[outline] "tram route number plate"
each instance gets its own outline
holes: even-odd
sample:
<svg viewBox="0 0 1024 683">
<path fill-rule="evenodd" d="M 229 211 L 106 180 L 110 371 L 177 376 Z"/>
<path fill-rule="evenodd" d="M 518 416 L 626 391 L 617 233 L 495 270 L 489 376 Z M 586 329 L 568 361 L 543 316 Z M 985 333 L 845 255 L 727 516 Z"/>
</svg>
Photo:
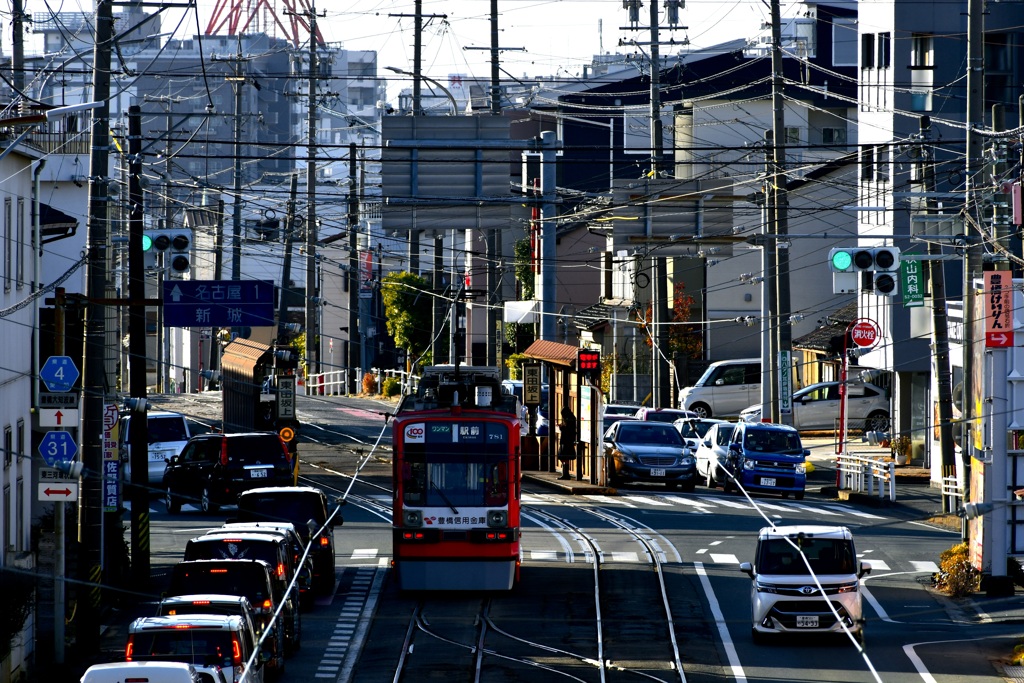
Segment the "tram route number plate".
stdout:
<svg viewBox="0 0 1024 683">
<path fill-rule="evenodd" d="M 661 468 L 652 468 L 650 471 L 650 476 L 655 477 L 662 477 L 666 476 L 666 470 Z"/>
<path fill-rule="evenodd" d="M 816 615 L 796 615 L 796 626 L 799 628 L 819 628 L 819 617 Z"/>
<path fill-rule="evenodd" d="M 760 486 L 772 487 L 776 486 L 776 478 L 760 478 Z"/>
</svg>

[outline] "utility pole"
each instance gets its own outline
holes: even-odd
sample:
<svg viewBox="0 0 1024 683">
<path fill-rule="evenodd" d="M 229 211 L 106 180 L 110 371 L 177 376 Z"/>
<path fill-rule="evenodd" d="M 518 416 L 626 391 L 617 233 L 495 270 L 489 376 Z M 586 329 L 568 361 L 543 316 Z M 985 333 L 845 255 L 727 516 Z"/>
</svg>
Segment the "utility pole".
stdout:
<svg viewBox="0 0 1024 683">
<path fill-rule="evenodd" d="M 556 192 L 556 165 L 558 142 L 554 131 L 543 131 L 540 136 L 539 145 L 541 154 L 540 171 L 541 218 L 539 234 L 541 269 L 539 281 L 536 288 L 536 295 L 539 302 L 541 340 L 556 341 L 555 307 L 556 283 L 555 273 L 556 265 L 556 208 L 555 204 Z M 450 324 L 454 325 L 458 322 L 453 319 Z"/>
<path fill-rule="evenodd" d="M 292 173 L 290 179 L 289 197 L 287 205 L 287 213 L 284 230 L 284 250 L 280 296 L 275 331 L 275 337 L 279 343 L 282 342 L 282 325 L 286 323 L 288 303 L 291 299 L 292 289 L 290 284 L 291 276 L 292 253 L 294 240 L 294 233 L 296 222 L 296 211 L 298 184 L 298 177 L 296 173 Z"/>
<path fill-rule="evenodd" d="M 213 61 L 232 61 L 234 65 L 234 74 L 225 79 L 232 84 L 234 96 L 234 126 L 233 137 L 234 145 L 233 154 L 234 158 L 233 171 L 233 192 L 234 196 L 232 236 L 232 264 L 231 279 L 236 281 L 241 279 L 242 200 L 242 110 L 243 106 L 242 88 L 246 80 L 242 72 L 242 63 L 250 60 L 242 54 L 241 34 L 237 38 L 237 51 L 234 57 L 223 58 L 213 57 Z"/>
<path fill-rule="evenodd" d="M 776 346 L 769 367 L 777 368 L 778 376 L 772 382 L 772 421 L 792 425 L 792 361 L 792 329 L 790 321 L 789 257 L 788 226 L 788 199 L 786 167 L 784 104 L 783 93 L 784 76 L 783 72 L 780 0 L 771 0 L 772 39 L 772 87 L 773 119 L 772 170 L 770 176 L 771 195 L 765 198 L 774 209 L 769 215 L 774 219 L 771 224 L 772 244 L 766 244 L 763 248 L 774 250 L 776 271 L 763 273 L 766 280 L 763 285 L 776 300 L 775 314 L 768 323 L 775 327 Z M 782 387 L 786 387 L 785 392 L 789 395 L 783 395 Z"/>
<path fill-rule="evenodd" d="M 925 262 L 928 273 L 931 295 L 934 344 L 933 350 L 937 385 L 938 412 L 942 473 L 944 477 L 955 473 L 955 445 L 953 439 L 952 393 L 947 306 L 943 262 L 939 260 L 929 260 Z M 933 195 L 936 191 L 934 164 L 930 141 L 931 135 L 930 116 L 921 116 L 920 121 L 920 172 L 918 176 L 923 186 L 927 212 L 931 213 L 935 206 Z M 927 252 L 929 256 L 941 256 L 942 248 L 933 240 L 927 240 Z M 943 512 L 954 512 L 949 507 L 949 498 L 943 495 Z M 965 327 L 969 324 L 965 319 Z"/>
<path fill-rule="evenodd" d="M 309 384 L 310 376 L 319 372 L 318 320 L 317 313 L 318 305 L 316 279 L 316 244 L 318 233 L 316 211 L 317 100 L 316 92 L 319 67 L 317 51 L 317 16 L 314 2 L 306 13 L 310 20 L 309 65 L 307 85 L 308 91 L 307 131 L 308 139 L 306 173 L 306 191 L 307 197 L 306 230 L 305 325 L 305 343 L 306 391 L 308 395 L 312 389 Z"/>
<path fill-rule="evenodd" d="M 349 357 L 347 361 L 350 368 L 359 367 L 364 370 L 366 369 L 362 363 L 364 340 L 359 318 L 359 265 L 358 254 L 359 200 L 356 183 L 358 166 L 357 147 L 354 142 L 349 145 L 349 169 L 350 179 L 348 201 L 349 257 L 347 278 L 349 299 Z"/>
<path fill-rule="evenodd" d="M 216 204 L 214 247 L 214 279 L 219 281 L 222 277 L 223 259 L 223 249 L 225 202 L 219 195 Z M 219 342 L 213 329 L 211 327 L 211 338 L 209 362 L 210 378 L 206 387 L 211 390 L 217 386 L 216 378 L 216 372 L 219 367 Z M 204 195 L 204 204 L 208 207 L 210 206 L 209 195 Z"/>
<path fill-rule="evenodd" d="M 92 117 L 87 240 L 87 296 L 83 382 L 82 461 L 85 468 L 94 474 L 83 478 L 80 499 L 80 577 L 83 582 L 77 617 L 77 639 L 82 652 L 95 652 L 99 650 L 101 589 L 103 578 L 103 532 L 104 524 L 102 479 L 95 474 L 103 471 L 104 400 L 107 392 L 105 368 L 106 309 L 101 301 L 106 296 L 108 227 L 110 123 L 109 118 L 111 54 L 114 33 L 112 0 L 97 0 L 93 65 L 93 98 L 99 104 Z"/>
</svg>

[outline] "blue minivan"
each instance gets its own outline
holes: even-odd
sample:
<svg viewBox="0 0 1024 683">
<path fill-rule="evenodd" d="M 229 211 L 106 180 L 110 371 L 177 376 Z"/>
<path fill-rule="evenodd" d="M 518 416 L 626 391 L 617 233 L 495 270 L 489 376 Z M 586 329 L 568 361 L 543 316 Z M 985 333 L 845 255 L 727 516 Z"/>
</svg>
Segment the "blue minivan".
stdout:
<svg viewBox="0 0 1024 683">
<path fill-rule="evenodd" d="M 737 481 L 747 492 L 777 493 L 786 498 L 791 494 L 798 500 L 804 497 L 806 484 L 805 461 L 810 452 L 803 448 L 799 433 L 795 428 L 786 425 L 767 423 L 740 423 L 736 425 L 729 446 L 729 455 L 726 466 L 734 479 L 724 475 L 720 478 L 726 491 L 736 488 Z"/>
</svg>

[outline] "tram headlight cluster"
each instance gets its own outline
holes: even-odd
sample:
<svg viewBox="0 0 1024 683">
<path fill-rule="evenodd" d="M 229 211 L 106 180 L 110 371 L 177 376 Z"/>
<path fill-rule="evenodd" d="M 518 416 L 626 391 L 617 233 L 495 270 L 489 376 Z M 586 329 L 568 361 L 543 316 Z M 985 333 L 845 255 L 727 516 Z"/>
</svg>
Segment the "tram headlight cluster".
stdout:
<svg viewBox="0 0 1024 683">
<path fill-rule="evenodd" d="M 488 527 L 497 528 L 506 527 L 508 523 L 507 511 L 503 510 L 489 510 L 487 513 L 487 523 Z"/>
<path fill-rule="evenodd" d="M 417 510 L 405 510 L 403 513 L 403 522 L 406 527 L 420 527 L 423 523 L 423 516 L 421 511 Z"/>
</svg>

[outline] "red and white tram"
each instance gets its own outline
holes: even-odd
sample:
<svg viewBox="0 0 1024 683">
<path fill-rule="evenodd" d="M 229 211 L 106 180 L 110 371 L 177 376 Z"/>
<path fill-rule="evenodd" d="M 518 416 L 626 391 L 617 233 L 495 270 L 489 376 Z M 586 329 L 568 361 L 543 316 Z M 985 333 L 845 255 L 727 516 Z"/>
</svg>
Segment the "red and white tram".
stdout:
<svg viewBox="0 0 1024 683">
<path fill-rule="evenodd" d="M 500 372 L 494 368 L 471 366 L 432 366 L 425 369 L 416 394 L 403 397 L 392 424 L 394 481 L 393 554 L 400 590 L 509 590 L 518 579 L 521 559 L 520 526 L 520 424 L 517 398 L 500 392 Z"/>
</svg>

